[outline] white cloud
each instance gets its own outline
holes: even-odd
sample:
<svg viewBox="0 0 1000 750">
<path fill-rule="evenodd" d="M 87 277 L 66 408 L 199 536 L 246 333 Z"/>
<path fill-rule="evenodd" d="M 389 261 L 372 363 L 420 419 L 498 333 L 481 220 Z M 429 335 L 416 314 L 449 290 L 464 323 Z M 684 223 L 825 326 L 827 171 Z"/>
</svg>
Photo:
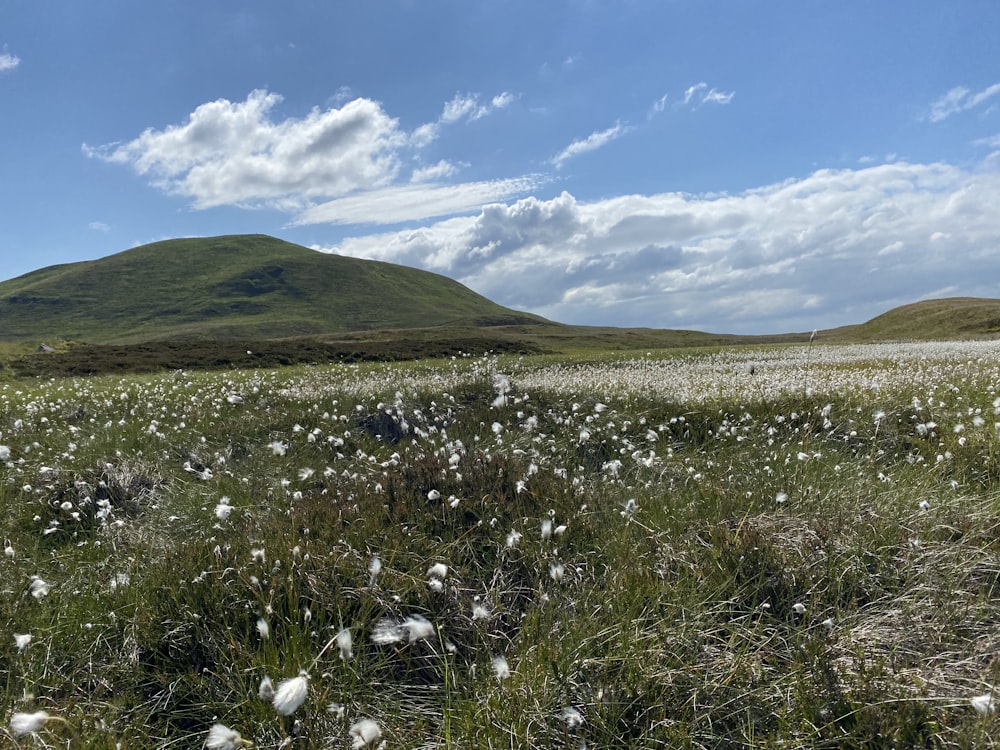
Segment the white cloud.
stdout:
<svg viewBox="0 0 1000 750">
<path fill-rule="evenodd" d="M 700 82 L 691 86 L 685 90 L 684 96 L 682 104 L 697 107 L 703 104 L 718 104 L 722 105 L 729 104 L 735 95 L 735 92 L 727 92 L 719 91 L 713 87 L 709 88 L 707 83 Z"/>
<path fill-rule="evenodd" d="M 575 141 L 565 148 L 561 152 L 551 159 L 550 163 L 559 169 L 570 159 L 581 154 L 596 150 L 611 142 L 625 133 L 629 130 L 628 126 L 617 123 L 613 126 L 603 131 L 595 132 L 583 139 Z"/>
<path fill-rule="evenodd" d="M 111 227 L 107 223 L 100 221 L 93 221 L 88 224 L 88 226 L 90 229 L 95 231 L 106 232 L 110 231 Z"/>
<path fill-rule="evenodd" d="M 711 88 L 704 96 L 701 103 L 713 103 L 725 105 L 729 103 L 735 95 L 735 92 L 722 92 L 718 91 L 714 88 Z"/>
<path fill-rule="evenodd" d="M 190 198 L 198 210 L 227 205 L 251 208 L 268 207 L 297 215 L 293 224 L 332 223 L 396 223 L 479 210 L 484 203 L 510 199 L 538 187 L 545 180 L 535 175 L 451 185 L 433 184 L 457 173 L 457 166 L 444 158 L 432 165 L 420 164 L 416 153 L 439 136 L 442 124 L 475 120 L 508 106 L 516 97 L 505 91 L 482 104 L 477 94 L 458 95 L 445 104 L 440 119 L 405 133 L 377 102 L 361 97 L 324 110 L 315 108 L 302 118 L 275 119 L 272 113 L 283 97 L 267 90 L 255 90 L 241 103 L 222 99 L 197 106 L 185 122 L 158 130 L 151 128 L 130 141 L 93 147 L 84 144 L 83 151 L 88 157 L 129 166 L 164 191 Z M 409 184 L 401 184 L 401 177 L 412 162 Z"/>
<path fill-rule="evenodd" d="M 518 178 L 447 185 L 415 184 L 388 187 L 339 198 L 310 207 L 299 214 L 293 223 L 299 225 L 326 223 L 337 224 L 391 224 L 477 211 L 485 204 L 503 200 L 529 192 L 544 183 L 544 179 L 537 175 Z"/>
<path fill-rule="evenodd" d="M 414 130 L 410 138 L 410 144 L 417 148 L 424 148 L 437 139 L 440 135 L 442 126 L 456 123 L 462 120 L 476 121 L 510 105 L 517 98 L 511 93 L 506 91 L 494 96 L 487 104 L 480 104 L 480 94 L 457 94 L 445 104 L 437 121 L 423 124 Z"/>
<path fill-rule="evenodd" d="M 705 82 L 701 82 L 691 86 L 685 91 L 683 102 L 685 104 L 690 103 L 699 93 L 707 88 L 707 84 Z"/>
<path fill-rule="evenodd" d="M 396 120 L 388 116 L 377 102 L 359 97 L 340 108 L 314 109 L 302 119 L 289 118 L 279 122 L 271 121 L 270 112 L 282 99 L 278 94 L 256 89 L 245 101 L 235 103 L 222 99 L 198 106 L 185 123 L 158 130 L 150 128 L 128 143 L 82 148 L 88 156 L 131 166 L 137 173 L 150 176 L 156 185 L 172 193 L 191 198 L 198 209 L 224 205 L 289 207 L 311 199 L 343 195 L 359 190 L 384 187 L 393 181 L 400 168 L 399 151 L 408 143 Z"/>
<path fill-rule="evenodd" d="M 10 71 L 15 69 L 19 66 L 21 61 L 17 56 L 5 52 L 0 55 L 0 73 Z"/>
<path fill-rule="evenodd" d="M 982 146 L 990 148 L 1000 148 L 1000 134 L 983 138 L 973 141 L 973 144 L 977 146 Z"/>
<path fill-rule="evenodd" d="M 1000 201 L 1000 174 L 967 171 L 944 164 L 910 164 L 900 162 L 853 170 L 827 170 L 733 195 L 693 196 L 676 193 L 628 196 L 580 204 L 568 192 L 547 201 L 534 197 L 484 206 L 477 216 L 455 218 L 417 229 L 345 239 L 330 251 L 406 264 L 450 275 L 498 302 L 570 323 L 685 328 L 742 333 L 802 330 L 860 322 L 902 302 L 915 301 L 945 287 L 968 296 L 995 296 L 995 240 L 1000 234 L 1000 215 L 991 209 Z"/>
<path fill-rule="evenodd" d="M 965 86 L 954 87 L 931 104 L 929 119 L 934 122 L 939 122 L 956 113 L 974 108 L 1000 93 L 1000 83 L 995 83 L 977 93 L 973 93 Z"/>
<path fill-rule="evenodd" d="M 436 164 L 415 168 L 411 177 L 411 183 L 419 183 L 432 181 L 451 176 L 457 172 L 457 167 L 446 160 L 439 160 Z"/>
<path fill-rule="evenodd" d="M 661 113 L 665 110 L 667 104 L 668 98 L 668 94 L 663 94 L 659 99 L 654 102 L 650 110 L 650 116 Z"/>
<path fill-rule="evenodd" d="M 508 106 L 514 101 L 515 97 L 509 92 L 503 92 L 492 98 L 488 104 L 480 104 L 479 94 L 456 94 L 454 98 L 446 103 L 439 121 L 443 123 L 453 123 L 465 119 L 472 121 L 480 119 Z"/>
</svg>

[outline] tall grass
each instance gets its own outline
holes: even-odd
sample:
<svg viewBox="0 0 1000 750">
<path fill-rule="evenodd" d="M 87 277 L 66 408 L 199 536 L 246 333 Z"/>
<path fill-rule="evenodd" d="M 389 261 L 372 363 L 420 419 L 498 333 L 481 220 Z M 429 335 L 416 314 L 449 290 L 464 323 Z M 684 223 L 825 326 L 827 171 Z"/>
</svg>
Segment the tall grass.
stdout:
<svg viewBox="0 0 1000 750">
<path fill-rule="evenodd" d="M 0 562 L 0 659 L 6 715 L 43 710 L 58 718 L 18 742 L 43 747 L 199 747 L 213 724 L 223 723 L 260 747 L 345 748 L 363 741 L 361 719 L 374 721 L 387 747 L 995 747 L 997 717 L 970 704 L 1000 680 L 996 628 L 1000 613 L 1000 503 L 997 491 L 996 385 L 1000 382 L 1000 347 L 960 346 L 755 351 L 752 376 L 744 352 L 594 361 L 476 358 L 387 366 L 338 366 L 237 373 L 0 383 L 0 531 L 7 551 Z M 304 670 L 310 679 L 304 704 L 285 717 L 260 695 L 265 676 L 276 685 Z M 354 644 L 348 659 L 336 639 L 347 628 Z M 32 636 L 22 649 L 13 634 Z"/>
</svg>

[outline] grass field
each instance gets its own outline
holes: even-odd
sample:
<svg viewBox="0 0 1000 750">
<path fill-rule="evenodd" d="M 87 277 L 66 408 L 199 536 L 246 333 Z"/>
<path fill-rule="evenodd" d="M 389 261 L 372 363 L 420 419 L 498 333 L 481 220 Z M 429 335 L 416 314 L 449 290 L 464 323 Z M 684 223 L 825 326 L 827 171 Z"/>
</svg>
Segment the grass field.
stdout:
<svg viewBox="0 0 1000 750">
<path fill-rule="evenodd" d="M 995 747 L 1000 744 L 992 687 L 1000 682 L 1000 437 L 1000 343 L 965 342 L 658 351 L 580 356 L 467 356 L 407 363 L 373 363 L 0 382 L 0 667 L 7 746 L 97 748 L 236 748 L 245 739 L 259 748 L 588 748 Z"/>
</svg>

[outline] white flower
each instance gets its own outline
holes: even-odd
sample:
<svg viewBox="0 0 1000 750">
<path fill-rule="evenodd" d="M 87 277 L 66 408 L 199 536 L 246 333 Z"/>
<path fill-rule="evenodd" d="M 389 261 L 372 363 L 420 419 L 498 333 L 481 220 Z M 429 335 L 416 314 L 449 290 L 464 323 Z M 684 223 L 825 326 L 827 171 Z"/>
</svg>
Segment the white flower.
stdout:
<svg viewBox="0 0 1000 750">
<path fill-rule="evenodd" d="M 238 750 L 238 748 L 245 746 L 252 746 L 251 742 L 244 740 L 239 732 L 231 729 L 220 723 L 216 723 L 210 729 L 204 743 L 203 747 L 209 750 Z"/>
<path fill-rule="evenodd" d="M 350 726 L 349 733 L 352 739 L 351 750 L 359 750 L 369 744 L 378 740 L 381 736 L 381 730 L 378 724 L 374 721 L 370 719 L 362 719 Z"/>
<path fill-rule="evenodd" d="M 552 581 L 559 582 L 563 579 L 565 570 L 564 566 L 560 563 L 550 563 L 549 570 Z"/>
<path fill-rule="evenodd" d="M 970 702 L 975 711 L 982 716 L 986 716 L 995 712 L 996 708 L 992 695 L 988 694 L 983 694 L 971 698 Z"/>
<path fill-rule="evenodd" d="M 5 462 L 9 461 L 11 453 L 9 447 L 5 445 L 0 445 L 0 460 Z"/>
<path fill-rule="evenodd" d="M 573 707 L 565 707 L 561 713 L 561 718 L 566 724 L 568 728 L 573 729 L 582 725 L 584 721 L 583 716 L 580 711 Z"/>
<path fill-rule="evenodd" d="M 792 610 L 798 615 L 804 615 L 806 611 L 805 605 L 800 602 L 797 602 L 792 606 Z"/>
<path fill-rule="evenodd" d="M 434 564 L 428 569 L 427 574 L 430 578 L 436 578 L 442 580 L 447 576 L 448 568 L 446 564 L 438 562 Z"/>
<path fill-rule="evenodd" d="M 280 441 L 274 441 L 268 444 L 268 446 L 272 451 L 274 455 L 279 456 L 285 456 L 288 446 Z"/>
<path fill-rule="evenodd" d="M 233 511 L 233 507 L 229 505 L 229 497 L 223 497 L 219 503 L 215 507 L 214 512 L 219 521 L 223 521 L 227 520 Z"/>
<path fill-rule="evenodd" d="M 347 627 L 338 632 L 335 638 L 340 654 L 340 658 L 345 661 L 353 659 L 352 647 L 353 639 L 350 631 Z"/>
<path fill-rule="evenodd" d="M 775 500 L 778 504 L 783 504 L 787 502 L 789 497 L 787 493 L 783 491 L 779 491 L 776 495 Z"/>
<path fill-rule="evenodd" d="M 832 634 L 835 624 L 833 618 L 829 617 L 822 622 L 824 628 L 828 634 Z"/>
<path fill-rule="evenodd" d="M 48 595 L 51 586 L 37 575 L 32 575 L 29 587 L 29 591 L 35 599 L 41 599 Z"/>
<path fill-rule="evenodd" d="M 510 669 L 507 661 L 503 655 L 495 655 L 492 660 L 492 665 L 498 680 L 502 681 L 510 677 Z"/>
<path fill-rule="evenodd" d="M 344 705 L 334 702 L 329 704 L 327 711 L 334 716 L 338 720 L 343 720 L 346 713 L 346 708 Z"/>
<path fill-rule="evenodd" d="M 274 696 L 274 690 L 273 683 L 270 677 L 265 675 L 259 686 L 258 695 L 261 699 L 261 700 L 269 702 L 273 700 Z"/>
<path fill-rule="evenodd" d="M 490 615 L 489 609 L 481 603 L 477 602 L 472 604 L 472 620 L 489 619 Z"/>
<path fill-rule="evenodd" d="M 19 634 L 15 633 L 14 636 L 15 644 L 19 652 L 23 651 L 30 643 L 33 637 L 29 634 Z"/>
<path fill-rule="evenodd" d="M 295 712 L 306 700 L 308 692 L 308 675 L 301 671 L 297 677 L 286 679 L 280 682 L 275 691 L 272 703 L 280 715 L 288 716 Z"/>
<path fill-rule="evenodd" d="M 404 620 L 401 627 L 406 631 L 409 643 L 414 643 L 420 640 L 425 640 L 433 637 L 435 630 L 434 625 L 422 616 L 417 615 L 413 615 Z"/>
<path fill-rule="evenodd" d="M 371 635 L 372 642 L 379 644 L 388 644 L 397 643 L 407 640 L 410 644 L 430 638 L 434 635 L 435 631 L 434 625 L 420 615 L 412 615 L 401 623 L 389 618 L 384 618 L 376 624 Z"/>
<path fill-rule="evenodd" d="M 551 519 L 546 519 L 542 521 L 540 531 L 541 537 L 543 540 L 547 540 L 551 538 L 552 534 L 552 529 L 553 525 Z"/>
<path fill-rule="evenodd" d="M 268 640 L 270 635 L 270 631 L 269 626 L 266 620 L 261 616 L 257 621 L 256 628 L 262 640 Z"/>
<path fill-rule="evenodd" d="M 51 716 L 46 711 L 37 711 L 33 713 L 15 713 L 11 716 L 10 725 L 10 730 L 15 737 L 20 737 L 37 732 L 43 727 L 45 723 L 56 718 Z"/>
<path fill-rule="evenodd" d="M 441 493 L 436 489 L 432 489 L 426 493 L 427 500 L 431 501 L 435 501 L 440 499 Z"/>
<path fill-rule="evenodd" d="M 519 543 L 522 537 L 521 533 L 515 530 L 511 530 L 508 534 L 506 538 L 506 544 L 508 548 L 512 548 L 516 547 Z"/>
<path fill-rule="evenodd" d="M 922 510 L 925 511 L 929 510 L 931 506 L 927 500 L 923 500 L 919 503 L 918 507 Z"/>
<path fill-rule="evenodd" d="M 372 558 L 368 566 L 369 576 L 369 585 L 374 585 L 382 570 L 382 562 L 377 556 Z"/>
<path fill-rule="evenodd" d="M 234 393 L 230 393 L 226 398 L 227 402 L 231 404 L 240 404 L 244 402 L 243 397 L 238 394 Z"/>
</svg>

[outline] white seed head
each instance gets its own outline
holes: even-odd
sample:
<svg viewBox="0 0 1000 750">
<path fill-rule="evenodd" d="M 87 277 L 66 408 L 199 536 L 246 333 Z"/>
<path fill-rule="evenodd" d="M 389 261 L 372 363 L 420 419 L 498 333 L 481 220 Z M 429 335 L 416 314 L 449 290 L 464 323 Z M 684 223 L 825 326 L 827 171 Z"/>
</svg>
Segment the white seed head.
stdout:
<svg viewBox="0 0 1000 750">
<path fill-rule="evenodd" d="M 29 593 L 36 599 L 41 599 L 48 595 L 50 589 L 50 585 L 35 574 L 31 578 L 31 582 L 29 585 Z"/>
<path fill-rule="evenodd" d="M 264 701 L 269 702 L 273 700 L 274 696 L 274 688 L 272 680 L 269 676 L 265 676 L 260 683 L 258 691 L 258 696 Z"/>
<path fill-rule="evenodd" d="M 10 722 L 10 729 L 12 734 L 17 737 L 20 737 L 37 732 L 43 727 L 45 723 L 54 718 L 44 711 L 38 711 L 31 713 L 25 713 L 19 712 L 12 714 Z"/>
<path fill-rule="evenodd" d="M 308 677 L 304 672 L 295 677 L 283 680 L 277 685 L 272 702 L 278 713 L 285 716 L 289 716 L 297 710 L 306 700 L 308 693 Z"/>
<path fill-rule="evenodd" d="M 504 680 L 510 677 L 510 671 L 509 664 L 503 655 L 495 655 L 492 660 L 492 665 L 495 673 L 498 680 Z"/>
<path fill-rule="evenodd" d="M 381 737 L 381 730 L 378 724 L 374 720 L 365 718 L 356 722 L 349 728 L 349 734 L 352 738 L 351 743 L 352 750 L 359 750 L 376 741 Z"/>
<path fill-rule="evenodd" d="M 351 632 L 347 627 L 337 633 L 336 637 L 336 641 L 340 654 L 340 658 L 345 661 L 353 659 L 352 647 L 353 641 Z"/>
<path fill-rule="evenodd" d="M 980 715 L 985 716 L 993 714 L 996 709 L 995 703 L 992 695 L 988 694 L 985 694 L 972 697 L 970 703 L 976 712 Z"/>
<path fill-rule="evenodd" d="M 243 739 L 240 733 L 220 723 L 216 723 L 209 730 L 203 746 L 207 750 L 237 750 L 242 747 L 253 745 L 248 741 Z"/>
</svg>

